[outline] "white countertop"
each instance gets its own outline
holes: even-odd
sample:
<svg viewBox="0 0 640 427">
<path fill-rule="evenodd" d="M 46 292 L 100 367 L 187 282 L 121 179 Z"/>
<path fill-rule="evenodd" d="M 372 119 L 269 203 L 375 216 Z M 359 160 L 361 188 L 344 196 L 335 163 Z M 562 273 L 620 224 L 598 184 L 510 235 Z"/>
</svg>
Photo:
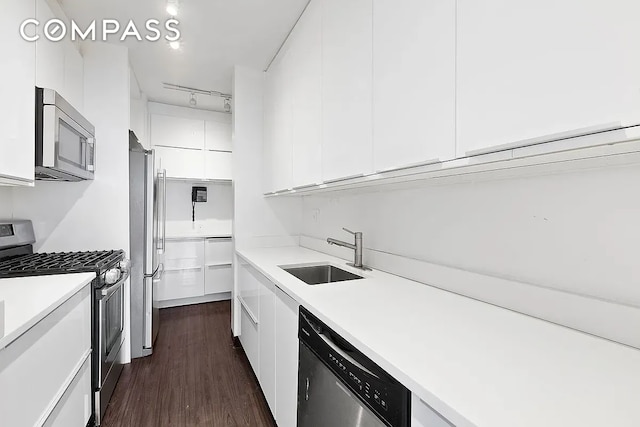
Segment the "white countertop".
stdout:
<svg viewBox="0 0 640 427">
<path fill-rule="evenodd" d="M 204 238 L 213 238 L 217 237 L 224 238 L 232 236 L 232 220 L 203 220 L 194 222 L 188 221 L 167 221 L 166 226 L 166 237 L 169 239 L 181 239 Z"/>
<path fill-rule="evenodd" d="M 491 427 L 565 427 L 640 426 L 640 351 L 547 322 L 379 271 L 363 272 L 346 267 L 344 260 L 299 247 L 238 250 L 238 254 L 373 360 L 456 426 Z M 309 286 L 277 266 L 315 262 L 329 262 L 366 277 L 361 280 Z"/>
<path fill-rule="evenodd" d="M 4 348 L 53 311 L 94 279 L 96 273 L 80 273 L 74 274 L 53 275 L 0 279 L 0 300 L 4 300 L 4 334 L 0 339 L 0 349 Z"/>
</svg>

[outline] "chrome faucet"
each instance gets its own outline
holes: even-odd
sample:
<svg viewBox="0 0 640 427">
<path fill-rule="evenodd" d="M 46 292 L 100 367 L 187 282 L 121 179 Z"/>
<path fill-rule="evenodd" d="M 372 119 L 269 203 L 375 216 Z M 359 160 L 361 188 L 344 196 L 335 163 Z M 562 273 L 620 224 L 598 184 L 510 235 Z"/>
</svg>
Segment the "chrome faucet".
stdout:
<svg viewBox="0 0 640 427">
<path fill-rule="evenodd" d="M 345 247 L 354 250 L 354 263 L 348 263 L 348 265 L 361 269 L 366 270 L 370 270 L 362 264 L 362 254 L 363 250 L 362 245 L 362 240 L 363 232 L 354 232 L 343 227 L 343 230 L 354 235 L 355 239 L 354 244 L 331 238 L 327 238 L 327 243 L 331 245 L 335 245 Z"/>
</svg>

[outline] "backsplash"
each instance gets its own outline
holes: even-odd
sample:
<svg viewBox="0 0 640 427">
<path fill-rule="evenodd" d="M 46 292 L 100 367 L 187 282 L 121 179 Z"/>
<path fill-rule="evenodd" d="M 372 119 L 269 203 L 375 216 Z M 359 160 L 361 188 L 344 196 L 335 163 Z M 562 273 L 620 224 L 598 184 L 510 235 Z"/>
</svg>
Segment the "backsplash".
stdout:
<svg viewBox="0 0 640 427">
<path fill-rule="evenodd" d="M 13 204 L 12 187 L 0 187 L 0 219 L 12 219 L 13 211 Z"/>
<path fill-rule="evenodd" d="M 197 222 L 212 220 L 221 221 L 230 221 L 233 217 L 233 191 L 231 183 L 204 183 L 180 181 L 167 181 L 167 222 L 186 221 L 190 222 L 192 218 L 192 213 L 191 190 L 192 186 L 203 186 L 207 187 L 207 202 L 195 203 L 195 217 Z"/>
<path fill-rule="evenodd" d="M 324 242 L 328 236 L 350 241 L 351 236 L 342 231 L 342 227 L 364 232 L 364 262 L 374 267 L 427 283 L 437 274 L 446 289 L 562 324 L 593 332 L 593 302 L 601 315 L 611 309 L 610 304 L 618 307 L 623 321 L 600 321 L 606 332 L 595 334 L 617 340 L 617 333 L 638 327 L 640 316 L 640 289 L 635 284 L 640 274 L 637 252 L 640 230 L 636 219 L 640 217 L 640 200 L 632 183 L 640 181 L 640 165 L 548 175 L 458 184 L 429 185 L 411 189 L 327 196 L 308 196 L 304 198 L 302 245 L 346 258 L 352 257 L 352 251 L 331 247 Z M 447 267 L 463 272 L 477 273 L 482 276 L 450 275 L 444 270 L 423 263 Z M 551 295 L 558 290 L 569 297 Z M 446 277 L 455 277 L 455 283 L 448 283 Z M 581 309 L 568 310 L 573 304 Z M 639 345 L 637 338 L 632 345 Z"/>
</svg>

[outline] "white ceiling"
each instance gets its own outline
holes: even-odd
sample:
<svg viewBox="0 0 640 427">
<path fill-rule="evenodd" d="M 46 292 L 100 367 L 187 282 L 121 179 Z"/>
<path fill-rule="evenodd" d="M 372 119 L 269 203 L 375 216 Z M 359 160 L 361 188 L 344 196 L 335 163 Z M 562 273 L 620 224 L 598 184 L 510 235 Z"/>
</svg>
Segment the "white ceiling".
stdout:
<svg viewBox="0 0 640 427">
<path fill-rule="evenodd" d="M 156 42 L 130 40 L 125 42 L 118 42 L 115 37 L 112 43 L 124 43 L 130 50 L 131 64 L 141 88 L 150 100 L 179 105 L 188 105 L 189 94 L 165 89 L 161 82 L 166 82 L 209 90 L 231 93 L 233 65 L 243 65 L 258 69 L 264 69 L 271 59 L 302 12 L 309 0 L 181 0 L 179 13 L 176 18 L 180 21 L 181 41 L 181 50 L 172 50 L 164 40 Z M 146 19 L 154 18 L 163 22 L 169 17 L 166 11 L 166 0 L 58 0 L 69 18 L 74 20 L 84 28 L 93 20 L 116 19 L 124 26 L 132 18 L 142 33 Z M 222 99 L 199 94 L 197 108 L 222 110 Z"/>
</svg>

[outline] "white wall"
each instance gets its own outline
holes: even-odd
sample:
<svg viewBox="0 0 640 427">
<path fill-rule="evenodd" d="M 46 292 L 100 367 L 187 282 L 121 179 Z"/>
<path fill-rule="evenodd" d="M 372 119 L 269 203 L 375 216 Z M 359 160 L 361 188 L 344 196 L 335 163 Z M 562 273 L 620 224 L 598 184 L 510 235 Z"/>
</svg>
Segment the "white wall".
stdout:
<svg viewBox="0 0 640 427">
<path fill-rule="evenodd" d="M 196 203 L 195 208 L 195 214 L 196 222 L 209 221 L 213 220 L 218 221 L 231 221 L 233 217 L 233 189 L 231 184 L 227 183 L 203 183 L 197 182 L 175 181 L 168 180 L 167 183 L 167 221 L 184 221 L 191 222 L 192 218 L 192 211 L 191 192 L 193 186 L 203 186 L 207 188 L 207 202 Z"/>
<path fill-rule="evenodd" d="M 352 251 L 331 247 L 323 241 L 328 237 L 352 239 L 340 229 L 344 227 L 364 232 L 365 263 L 403 275 L 395 264 L 407 267 L 414 261 L 422 261 L 505 279 L 514 285 L 512 303 L 505 306 L 518 310 L 526 306 L 524 312 L 594 333 L 593 313 L 579 314 L 558 301 L 564 296 L 541 293 L 553 289 L 590 298 L 566 299 L 582 309 L 595 301 L 605 301 L 621 304 L 618 313 L 635 306 L 624 319 L 637 319 L 640 306 L 640 289 L 637 285 L 640 274 L 638 255 L 640 248 L 640 200 L 635 183 L 640 182 L 640 165 L 593 170 L 468 183 L 433 185 L 419 188 L 351 194 L 304 197 L 303 237 L 302 244 L 347 258 L 352 257 Z M 455 284 L 455 292 L 467 286 L 461 293 L 492 302 L 499 300 L 502 295 L 490 295 L 497 288 L 469 289 L 477 283 Z M 616 340 L 622 325 L 612 324 L 602 328 L 596 326 L 598 333 Z M 515 281 L 537 286 L 522 289 L 543 297 L 524 301 Z M 389 254 L 397 255 L 408 261 L 394 262 Z M 413 277 L 428 284 L 432 276 Z M 607 319 L 596 321 L 604 325 Z"/>
<path fill-rule="evenodd" d="M 262 165 L 263 151 L 263 95 L 264 77 L 262 71 L 236 66 L 234 70 L 233 93 L 233 161 L 234 219 L 233 223 L 235 244 L 237 248 L 297 245 L 299 241 L 300 224 L 302 215 L 302 200 L 298 198 L 264 198 Z M 234 279 L 234 287 L 232 309 L 232 330 L 234 335 L 240 335 L 239 303 L 235 297 L 237 290 L 237 280 Z M 234 277 L 237 279 L 237 261 L 234 256 Z"/>
<path fill-rule="evenodd" d="M 0 219 L 13 219 L 13 202 L 12 187 L 6 187 L 0 186 Z"/>
<path fill-rule="evenodd" d="M 130 68 L 130 92 L 131 96 L 130 119 L 130 127 L 136 135 L 139 141 L 146 149 L 150 149 L 151 145 L 149 135 L 148 104 L 148 100 L 146 94 L 142 92 L 133 69 Z"/>
<path fill-rule="evenodd" d="M 262 147 L 263 129 L 263 111 L 262 104 L 264 76 L 262 72 L 242 67 L 235 67 L 233 94 L 234 107 L 233 122 L 234 133 L 233 138 L 234 204 L 235 202 L 234 235 L 237 247 L 275 246 L 297 244 L 300 226 L 302 204 L 300 198 L 264 198 L 263 193 L 263 151 Z"/>
</svg>

